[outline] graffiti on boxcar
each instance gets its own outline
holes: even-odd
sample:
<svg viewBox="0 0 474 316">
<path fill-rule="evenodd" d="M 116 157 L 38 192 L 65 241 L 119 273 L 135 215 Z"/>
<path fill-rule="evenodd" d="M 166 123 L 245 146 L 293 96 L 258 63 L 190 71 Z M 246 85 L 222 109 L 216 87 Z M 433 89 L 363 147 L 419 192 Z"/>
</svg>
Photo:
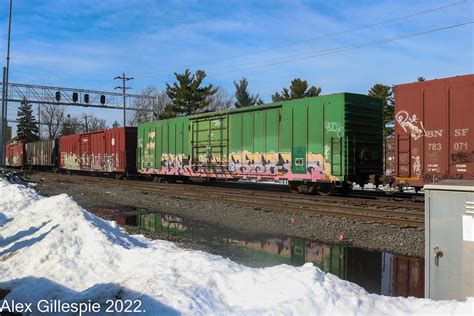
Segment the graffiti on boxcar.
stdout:
<svg viewBox="0 0 474 316">
<path fill-rule="evenodd" d="M 244 152 L 231 153 L 229 156 L 229 163 L 228 170 L 232 172 L 245 173 L 270 174 L 274 174 L 278 172 L 285 173 L 288 171 L 283 167 L 289 163 L 289 158 L 285 160 L 281 153 L 270 152 L 268 153 L 252 153 L 248 151 L 242 151 Z"/>
<path fill-rule="evenodd" d="M 103 164 L 101 158 L 99 154 L 99 163 L 96 167 L 98 171 L 99 170 L 102 169 L 102 165 L 106 172 L 111 172 L 116 171 L 119 167 L 119 155 L 111 154 L 113 155 L 105 155 L 103 158 Z"/>
<path fill-rule="evenodd" d="M 269 177 L 286 177 L 291 174 L 291 153 L 266 152 L 266 153 L 244 151 L 231 153 L 227 156 L 228 160 L 222 159 L 222 155 L 218 153 L 211 155 L 205 153 L 198 155 L 191 161 L 188 156 L 181 154 L 163 154 L 161 157 L 161 170 L 156 170 L 156 173 L 162 173 L 178 175 L 190 175 L 205 174 L 208 176 L 219 176 L 226 177 L 238 175 L 246 176 Z M 331 164 L 325 160 L 323 154 L 306 152 L 306 175 L 317 179 L 338 180 L 338 178 L 331 175 Z"/>
<path fill-rule="evenodd" d="M 22 159 L 21 155 L 15 154 L 9 157 L 11 158 L 10 160 L 8 156 L 6 156 L 6 165 L 15 166 L 21 166 L 23 162 L 22 163 Z"/>
<path fill-rule="evenodd" d="M 15 165 L 20 165 L 21 163 L 21 156 L 17 154 L 15 154 L 14 156 L 13 154 L 12 160 L 12 164 Z"/>
<path fill-rule="evenodd" d="M 310 173 L 323 174 L 323 173 L 329 176 L 330 176 L 331 164 L 328 160 L 324 159 L 324 155 L 317 153 L 313 153 L 309 152 L 308 154 L 307 152 L 307 160 L 308 170 Z"/>
<path fill-rule="evenodd" d="M 344 134 L 344 129 L 342 123 L 343 122 L 335 121 L 326 121 L 325 124 L 325 128 L 327 132 L 332 132 L 336 133 L 337 137 L 342 137 Z"/>
<path fill-rule="evenodd" d="M 189 163 L 189 158 L 187 155 L 183 154 L 177 154 L 163 153 L 161 156 L 161 164 L 162 166 L 170 168 L 175 167 L 181 168 Z"/>
<path fill-rule="evenodd" d="M 291 173 L 291 153 L 277 153 L 273 152 L 267 153 L 251 153 L 247 151 L 242 152 L 232 153 L 229 156 L 229 162 L 228 171 L 237 174 L 248 174 L 264 176 L 282 176 Z M 323 154 L 319 153 L 306 152 L 306 167 L 308 175 L 312 175 L 318 178 L 335 179 L 330 173 L 331 169 L 331 163 L 325 160 Z"/>
<path fill-rule="evenodd" d="M 413 172 L 417 175 L 415 176 L 420 177 L 422 172 L 421 167 L 421 161 L 420 156 L 412 156 L 413 162 Z"/>
<path fill-rule="evenodd" d="M 411 136 L 415 141 L 423 136 L 423 128 L 422 124 L 417 118 L 415 114 L 414 113 L 411 117 L 410 115 L 407 111 L 403 110 L 398 112 L 395 116 L 396 120 L 405 132 L 410 133 Z"/>
<path fill-rule="evenodd" d="M 63 161 L 62 160 L 62 165 L 67 169 L 79 170 L 80 168 L 79 158 L 74 154 L 62 153 L 61 152 L 61 157 Z"/>
<path fill-rule="evenodd" d="M 148 142 L 146 144 L 146 148 L 149 149 L 154 149 L 155 147 L 155 137 L 156 133 L 153 131 L 149 132 L 148 133 Z"/>
<path fill-rule="evenodd" d="M 441 175 L 435 175 L 425 174 L 423 177 L 423 181 L 428 183 L 432 183 L 437 182 L 444 180 L 460 180 L 464 179 L 464 175 L 462 174 Z"/>
<path fill-rule="evenodd" d="M 331 150 L 329 145 L 326 144 L 324 147 L 324 157 L 330 157 Z"/>
<path fill-rule="evenodd" d="M 117 171 L 120 165 L 119 156 L 115 154 L 109 155 L 104 155 L 104 156 L 100 154 L 96 155 L 87 154 L 83 154 L 79 157 L 74 154 L 61 153 L 62 164 L 65 169 L 76 170 L 91 170 L 107 172 L 112 172 Z"/>
<path fill-rule="evenodd" d="M 444 130 L 440 129 L 434 130 L 425 130 L 422 120 L 418 120 L 416 114 L 410 115 L 407 111 L 403 110 L 398 112 L 395 116 L 396 120 L 405 132 L 410 133 L 410 135 L 415 141 L 423 137 L 431 138 L 442 137 Z"/>
<path fill-rule="evenodd" d="M 451 154 L 450 156 L 453 163 L 469 163 L 474 160 L 473 159 L 474 155 L 474 151 L 470 152 L 456 152 Z"/>
</svg>

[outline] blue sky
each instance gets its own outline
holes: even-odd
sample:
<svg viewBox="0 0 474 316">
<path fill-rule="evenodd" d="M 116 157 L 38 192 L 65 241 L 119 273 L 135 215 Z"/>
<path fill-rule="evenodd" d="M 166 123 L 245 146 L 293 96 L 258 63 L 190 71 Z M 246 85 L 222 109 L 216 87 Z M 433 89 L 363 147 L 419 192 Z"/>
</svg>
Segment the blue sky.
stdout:
<svg viewBox="0 0 474 316">
<path fill-rule="evenodd" d="M 429 79 L 473 73 L 473 30 L 472 25 L 399 41 L 252 70 L 240 70 L 249 66 L 233 66 L 282 57 L 319 51 L 428 30 L 473 20 L 473 5 L 472 1 L 434 12 L 349 33 L 211 63 L 207 62 L 345 30 L 457 2 L 461 0 L 391 1 L 300 1 L 296 0 L 280 1 L 223 1 L 81 0 L 14 0 L 11 55 L 10 82 L 72 87 L 112 91 L 117 82 L 112 79 L 123 72 L 136 78 L 130 84 L 132 93 L 138 93 L 150 84 L 162 89 L 174 79 L 173 71 L 182 72 L 189 66 L 192 70 L 203 69 L 208 73 L 207 82 L 223 87 L 230 93 L 234 92 L 232 81 L 244 76 L 248 79 L 251 92 L 260 94 L 266 102 L 271 101 L 271 94 L 285 86 L 296 76 L 322 87 L 323 94 L 345 91 L 364 93 L 375 83 L 394 84 L 414 81 L 420 75 Z M 8 1 L 2 0 L 0 6 L 0 55 L 5 61 Z M 122 117 L 119 111 L 93 113 L 111 121 Z M 10 117 L 16 114 L 13 107 L 9 112 Z"/>
</svg>

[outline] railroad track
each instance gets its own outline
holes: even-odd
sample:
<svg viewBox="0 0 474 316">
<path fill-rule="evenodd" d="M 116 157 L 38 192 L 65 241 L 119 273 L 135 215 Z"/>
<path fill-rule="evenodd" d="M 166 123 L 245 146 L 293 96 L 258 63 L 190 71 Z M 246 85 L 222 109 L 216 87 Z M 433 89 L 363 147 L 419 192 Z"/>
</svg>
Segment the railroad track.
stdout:
<svg viewBox="0 0 474 316">
<path fill-rule="evenodd" d="M 387 201 L 395 201 L 400 202 L 405 201 L 411 203 L 418 203 L 423 204 L 424 200 L 424 194 L 417 193 L 397 192 L 386 192 L 378 190 L 355 190 L 343 196 L 345 198 L 350 197 L 354 198 Z M 207 185 L 230 188 L 239 188 L 256 191 L 269 191 L 290 193 L 289 187 L 284 185 L 264 183 L 246 182 L 240 181 L 238 182 L 227 181 L 223 182 L 211 183 Z M 339 197 L 340 195 L 336 191 L 332 197 Z"/>
<path fill-rule="evenodd" d="M 192 183 L 184 185 L 173 183 L 153 183 L 149 181 L 137 180 L 129 180 L 125 181 L 107 177 L 93 177 L 85 175 L 74 175 L 75 178 L 81 178 L 91 182 L 104 180 L 109 181 L 116 181 L 129 184 L 133 183 L 134 187 L 144 184 L 166 189 L 171 188 L 182 191 L 196 190 L 207 191 L 213 189 L 217 192 L 228 192 L 234 195 L 239 193 L 256 197 L 268 197 L 281 199 L 286 198 L 294 200 L 317 201 L 323 201 L 329 203 L 349 203 L 353 205 L 379 206 L 389 208 L 406 208 L 424 211 L 424 204 L 417 202 L 410 202 L 403 200 L 375 200 L 350 196 L 346 197 L 340 196 L 331 196 L 311 195 L 297 194 L 281 190 L 270 191 L 264 190 L 257 190 L 247 187 L 232 187 L 216 185 L 203 185 L 200 183 Z M 50 177 L 56 175 L 62 179 L 69 179 L 69 176 L 58 174 L 54 174 L 47 172 L 35 172 L 35 173 L 47 175 Z"/>
<path fill-rule="evenodd" d="M 424 228 L 424 218 L 423 207 L 419 203 L 395 202 L 350 198 L 344 199 L 337 197 L 297 195 L 291 193 L 279 192 L 252 191 L 244 189 L 233 189 L 211 186 L 168 184 L 163 184 L 132 180 L 125 181 L 108 178 L 99 178 L 81 175 L 73 176 L 60 175 L 42 172 L 47 180 L 76 183 L 94 183 L 98 185 L 106 185 L 124 189 L 131 189 L 149 193 L 161 194 L 167 197 L 184 198 L 209 202 L 216 202 L 225 203 L 292 214 L 303 214 L 311 216 L 327 216 L 372 222 L 420 228 Z"/>
</svg>

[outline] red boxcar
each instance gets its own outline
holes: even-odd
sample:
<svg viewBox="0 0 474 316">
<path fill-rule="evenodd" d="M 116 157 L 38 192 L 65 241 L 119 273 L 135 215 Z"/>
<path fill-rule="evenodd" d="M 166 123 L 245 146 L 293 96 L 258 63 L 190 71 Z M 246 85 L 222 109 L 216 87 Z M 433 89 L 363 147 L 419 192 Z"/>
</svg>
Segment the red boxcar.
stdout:
<svg viewBox="0 0 474 316">
<path fill-rule="evenodd" d="M 395 143 L 394 162 L 395 176 L 398 183 L 420 187 L 427 183 L 449 178 L 460 179 L 474 179 L 474 75 L 461 76 L 399 85 L 395 87 Z"/>
<path fill-rule="evenodd" d="M 120 225 L 131 225 L 136 226 L 137 224 L 137 215 L 117 215 L 115 218 L 116 223 Z"/>
<path fill-rule="evenodd" d="M 68 170 L 77 170 L 98 172 L 111 173 L 135 173 L 136 169 L 137 128 L 133 127 L 127 127 L 125 128 L 114 128 L 102 131 L 64 136 L 59 137 L 60 159 L 60 168 Z"/>
<path fill-rule="evenodd" d="M 5 156 L 6 162 L 6 166 L 15 167 L 21 167 L 24 165 L 25 159 L 25 155 L 24 144 L 22 143 L 12 143 L 6 145 L 6 151 Z"/>
</svg>

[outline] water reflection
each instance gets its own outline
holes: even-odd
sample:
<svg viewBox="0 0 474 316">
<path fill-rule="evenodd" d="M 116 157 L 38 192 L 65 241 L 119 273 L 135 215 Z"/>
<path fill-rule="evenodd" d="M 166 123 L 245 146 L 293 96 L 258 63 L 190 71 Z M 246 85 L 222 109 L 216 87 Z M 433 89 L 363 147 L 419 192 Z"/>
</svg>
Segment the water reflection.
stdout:
<svg viewBox="0 0 474 316">
<path fill-rule="evenodd" d="M 261 267 L 285 264 L 300 266 L 307 262 L 311 262 L 325 272 L 329 272 L 341 278 L 355 283 L 365 288 L 368 292 L 394 296 L 409 296 L 424 297 L 424 264 L 422 259 L 394 255 L 389 253 L 369 251 L 338 245 L 328 245 L 308 240 L 297 238 L 271 238 L 262 240 L 248 239 L 223 230 L 211 225 L 188 220 L 169 214 L 151 213 L 131 216 L 119 215 L 115 218 L 118 224 L 135 225 L 143 229 L 175 236 L 183 236 L 197 241 L 210 247 L 218 253 L 246 265 L 254 267 Z"/>
</svg>

